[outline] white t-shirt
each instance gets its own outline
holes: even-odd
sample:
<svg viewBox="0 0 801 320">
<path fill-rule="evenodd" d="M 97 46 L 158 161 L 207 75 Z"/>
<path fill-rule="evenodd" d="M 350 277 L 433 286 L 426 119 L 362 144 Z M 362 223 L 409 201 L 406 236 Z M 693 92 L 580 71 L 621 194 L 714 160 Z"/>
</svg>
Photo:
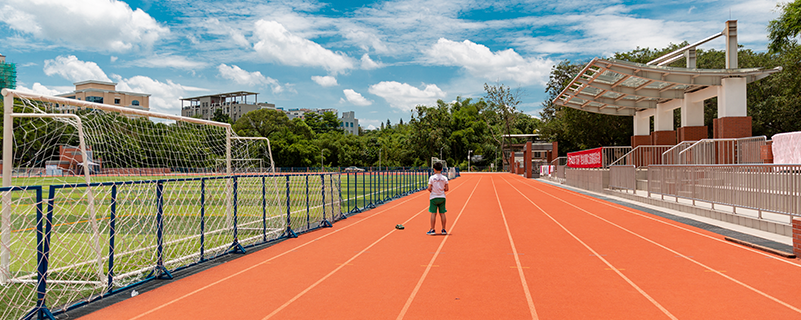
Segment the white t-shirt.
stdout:
<svg viewBox="0 0 801 320">
<path fill-rule="evenodd" d="M 444 188 L 448 183 L 448 178 L 440 173 L 438 173 L 431 176 L 428 183 L 432 186 L 432 190 L 430 194 L 430 199 L 439 198 L 445 198 L 445 192 Z"/>
</svg>

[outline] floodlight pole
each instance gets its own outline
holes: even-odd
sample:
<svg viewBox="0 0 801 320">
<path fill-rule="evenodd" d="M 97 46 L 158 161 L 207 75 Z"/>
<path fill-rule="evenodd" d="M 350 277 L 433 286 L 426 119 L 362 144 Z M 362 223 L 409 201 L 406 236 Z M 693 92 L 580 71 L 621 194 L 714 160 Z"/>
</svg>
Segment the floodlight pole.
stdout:
<svg viewBox="0 0 801 320">
<path fill-rule="evenodd" d="M 470 172 L 471 168 L 470 164 L 471 160 L 471 156 L 472 150 L 469 150 L 468 153 L 468 172 Z"/>
</svg>

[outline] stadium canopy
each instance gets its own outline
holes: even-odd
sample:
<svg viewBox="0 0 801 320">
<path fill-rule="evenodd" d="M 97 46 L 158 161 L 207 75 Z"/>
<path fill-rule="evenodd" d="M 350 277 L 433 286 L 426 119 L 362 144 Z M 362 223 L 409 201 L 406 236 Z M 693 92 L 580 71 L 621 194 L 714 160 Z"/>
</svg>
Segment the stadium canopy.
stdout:
<svg viewBox="0 0 801 320">
<path fill-rule="evenodd" d="M 713 69 L 682 68 L 643 64 L 617 60 L 596 58 L 589 62 L 553 102 L 555 104 L 590 112 L 623 116 L 633 116 L 636 112 L 656 108 L 658 104 L 665 103 L 673 99 L 683 99 L 685 94 L 695 92 L 711 86 L 721 86 L 723 78 L 743 78 L 749 83 L 759 80 L 781 70 L 781 67 L 770 69 L 759 68 Z"/>
</svg>

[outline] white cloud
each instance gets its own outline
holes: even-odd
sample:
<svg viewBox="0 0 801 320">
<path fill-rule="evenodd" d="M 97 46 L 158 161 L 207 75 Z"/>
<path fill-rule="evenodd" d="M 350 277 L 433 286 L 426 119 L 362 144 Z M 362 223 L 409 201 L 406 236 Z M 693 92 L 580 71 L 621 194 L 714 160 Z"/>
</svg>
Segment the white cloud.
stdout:
<svg viewBox="0 0 801 320">
<path fill-rule="evenodd" d="M 114 63 L 115 62 L 118 60 L 118 57 L 114 56 L 110 56 L 110 62 Z"/>
<path fill-rule="evenodd" d="M 197 91 L 207 91 L 206 89 L 184 86 L 168 80 L 164 83 L 146 76 L 136 76 L 126 79 L 115 75 L 118 84 L 116 90 L 123 91 L 136 92 L 150 94 L 149 101 L 151 111 L 156 112 L 177 115 L 181 115 L 180 104 L 180 98 L 186 96 L 188 92 Z"/>
<path fill-rule="evenodd" d="M 425 52 L 430 62 L 439 65 L 462 67 L 474 76 L 481 77 L 491 81 L 504 80 L 512 80 L 524 85 L 533 84 L 546 84 L 550 69 L 554 63 L 550 59 L 534 58 L 525 58 L 521 56 L 512 49 L 493 52 L 486 46 L 474 43 L 468 40 L 461 42 L 456 42 L 440 38 L 435 45 Z"/>
<path fill-rule="evenodd" d="M 371 85 L 368 91 L 372 94 L 382 97 L 393 107 L 405 111 L 411 110 L 418 105 L 424 105 L 431 106 L 435 105 L 437 100 L 444 98 L 446 94 L 440 88 L 433 84 L 425 85 L 423 90 L 405 83 L 401 83 L 393 81 L 384 81 L 377 84 Z"/>
<path fill-rule="evenodd" d="M 73 82 L 76 82 L 88 80 L 111 81 L 99 66 L 94 62 L 87 62 L 79 60 L 76 56 L 70 55 L 68 56 L 59 56 L 52 60 L 45 60 L 43 70 L 47 76 L 51 76 L 55 74 L 59 75 L 64 78 Z"/>
<path fill-rule="evenodd" d="M 95 0 L 73 1 L 51 0 L 7 0 L 0 10 L 0 20 L 16 31 L 30 34 L 39 39 L 43 39 L 67 46 L 75 46 L 91 48 L 103 51 L 126 51 L 142 47 L 149 48 L 157 41 L 169 33 L 169 28 L 161 26 L 155 19 L 140 9 L 132 10 L 125 2 L 114 0 Z"/>
<path fill-rule="evenodd" d="M 65 87 L 61 86 L 47 87 L 37 82 L 32 85 L 31 89 L 21 85 L 18 85 L 16 89 L 22 92 L 29 93 L 44 95 L 49 96 L 54 96 L 58 94 L 70 92 L 74 90 L 74 87 Z"/>
<path fill-rule="evenodd" d="M 363 51 L 368 51 L 371 46 L 376 52 L 385 53 L 389 51 L 387 47 L 376 35 L 372 33 L 367 31 L 350 29 L 351 30 L 343 30 L 344 37 L 356 43 Z"/>
<path fill-rule="evenodd" d="M 326 87 L 334 86 L 338 85 L 337 80 L 335 77 L 331 76 L 312 76 L 311 79 L 321 86 Z"/>
<path fill-rule="evenodd" d="M 210 33 L 218 35 L 225 37 L 226 43 L 232 43 L 237 45 L 241 47 L 249 47 L 250 43 L 241 31 L 227 24 L 221 23 L 218 19 L 214 18 L 208 18 L 203 21 L 201 25 L 207 29 Z"/>
<path fill-rule="evenodd" d="M 270 21 L 260 20 L 255 23 L 255 29 L 254 34 L 260 40 L 252 47 L 260 56 L 266 60 L 292 66 L 303 66 L 322 67 L 331 72 L 340 72 L 348 69 L 352 69 L 354 64 L 351 58 L 343 53 L 336 53 L 324 48 L 320 45 L 312 41 L 300 37 L 290 32 L 282 25 L 275 21 Z"/>
<path fill-rule="evenodd" d="M 367 106 L 372 105 L 373 101 L 369 100 L 365 98 L 359 93 L 351 89 L 344 89 L 343 92 L 345 96 L 345 99 L 352 104 L 358 106 Z"/>
<path fill-rule="evenodd" d="M 186 57 L 167 54 L 168 55 L 155 55 L 151 57 L 132 61 L 133 66 L 152 68 L 169 68 L 189 70 L 195 70 L 204 68 L 208 66 L 208 63 L 190 59 Z"/>
<path fill-rule="evenodd" d="M 378 63 L 377 63 L 370 58 L 368 54 L 364 54 L 361 58 L 361 69 L 368 70 L 376 69 L 382 67 L 382 64 Z"/>
<path fill-rule="evenodd" d="M 217 68 L 221 76 L 226 79 L 232 80 L 238 84 L 252 86 L 258 86 L 267 85 L 271 87 L 273 93 L 282 93 L 286 88 L 280 84 L 278 80 L 262 75 L 260 71 L 248 72 L 235 65 L 229 66 L 225 64 L 220 64 Z"/>
</svg>

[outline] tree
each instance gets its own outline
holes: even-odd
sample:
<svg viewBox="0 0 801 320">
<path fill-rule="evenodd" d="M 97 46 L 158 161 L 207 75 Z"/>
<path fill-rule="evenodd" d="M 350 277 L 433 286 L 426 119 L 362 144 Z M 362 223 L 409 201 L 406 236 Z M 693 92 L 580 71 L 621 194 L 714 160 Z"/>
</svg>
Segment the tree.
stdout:
<svg viewBox="0 0 801 320">
<path fill-rule="evenodd" d="M 515 119 L 516 107 L 521 102 L 519 100 L 521 93 L 520 89 L 512 90 L 508 87 L 502 84 L 498 84 L 491 86 L 485 83 L 484 86 L 486 100 L 490 113 L 486 120 L 491 132 L 492 137 L 499 143 L 501 151 L 506 149 L 506 142 L 505 135 L 511 134 Z M 496 132 L 491 122 L 500 123 L 501 127 L 500 132 Z M 508 165 L 508 160 L 504 154 L 502 161 Z"/>
<path fill-rule="evenodd" d="M 769 32 L 769 41 L 768 48 L 772 54 L 783 51 L 798 42 L 794 39 L 798 36 L 801 31 L 801 0 L 796 0 L 789 3 L 776 5 L 781 10 L 781 14 L 778 19 L 770 21 L 767 28 Z"/>
<path fill-rule="evenodd" d="M 213 121 L 227 123 L 232 123 L 231 119 L 229 115 L 223 113 L 222 109 L 218 108 L 217 110 L 216 108 L 211 119 Z"/>
</svg>

